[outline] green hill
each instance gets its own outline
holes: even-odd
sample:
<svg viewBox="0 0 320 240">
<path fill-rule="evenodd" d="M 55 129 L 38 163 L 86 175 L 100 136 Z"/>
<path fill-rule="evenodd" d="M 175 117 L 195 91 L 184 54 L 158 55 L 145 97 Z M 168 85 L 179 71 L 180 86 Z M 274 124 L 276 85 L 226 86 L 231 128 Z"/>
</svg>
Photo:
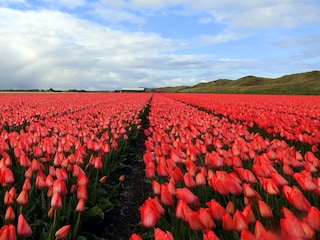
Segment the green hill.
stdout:
<svg viewBox="0 0 320 240">
<path fill-rule="evenodd" d="M 163 92 L 190 92 L 195 93 L 199 92 L 216 93 L 252 93 L 275 94 L 305 94 L 320 95 L 320 71 L 310 71 L 312 72 L 299 73 L 295 74 L 287 75 L 277 78 L 267 78 L 252 76 L 246 76 L 236 80 L 220 79 L 206 83 L 200 83 L 193 86 L 187 86 L 167 87 L 158 89 Z"/>
</svg>

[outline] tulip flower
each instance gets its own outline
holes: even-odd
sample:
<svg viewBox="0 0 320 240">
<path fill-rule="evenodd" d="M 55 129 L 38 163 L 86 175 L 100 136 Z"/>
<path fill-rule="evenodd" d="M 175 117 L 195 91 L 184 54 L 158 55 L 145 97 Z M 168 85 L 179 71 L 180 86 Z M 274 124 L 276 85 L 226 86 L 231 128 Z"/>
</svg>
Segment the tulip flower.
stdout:
<svg viewBox="0 0 320 240">
<path fill-rule="evenodd" d="M 220 238 L 216 236 L 215 232 L 212 231 L 207 229 L 203 234 L 203 240 L 220 240 Z"/>
<path fill-rule="evenodd" d="M 255 236 L 248 230 L 246 229 L 242 229 L 240 237 L 240 240 L 256 240 Z"/>
<path fill-rule="evenodd" d="M 187 222 L 190 217 L 190 215 L 192 211 L 188 204 L 186 202 L 182 200 L 178 200 L 177 205 L 176 203 L 175 215 L 176 217 L 181 219 L 186 222 Z"/>
<path fill-rule="evenodd" d="M 256 239 L 260 239 L 260 237 L 263 233 L 267 232 L 267 231 L 263 225 L 258 219 L 255 224 L 254 231 L 254 237 L 255 235 Z"/>
<path fill-rule="evenodd" d="M 12 196 L 9 191 L 6 191 L 4 197 L 4 204 L 6 205 L 10 205 L 14 204 L 14 200 L 15 200 Z"/>
<path fill-rule="evenodd" d="M 154 240 L 174 240 L 173 236 L 172 236 L 171 232 L 167 231 L 166 232 L 158 228 L 155 228 L 154 231 Z"/>
<path fill-rule="evenodd" d="M 56 231 L 55 235 L 56 239 L 61 240 L 63 240 L 67 239 L 68 236 L 71 228 L 71 225 L 66 225 L 60 228 L 60 229 Z"/>
<path fill-rule="evenodd" d="M 236 211 L 233 217 L 233 229 L 236 231 L 240 232 L 244 229 L 248 229 L 248 220 L 243 214 L 243 213 L 237 210 Z"/>
<path fill-rule="evenodd" d="M 222 206 L 218 202 L 213 199 L 210 200 L 210 201 L 205 204 L 209 207 L 211 215 L 214 219 L 219 220 L 221 221 L 223 216 L 225 215 L 226 211 L 226 209 Z"/>
<path fill-rule="evenodd" d="M 300 221 L 293 215 L 287 215 L 286 218 L 282 219 L 280 219 L 280 224 L 282 235 L 288 238 L 306 238 L 306 235 L 303 229 Z"/>
<path fill-rule="evenodd" d="M 171 194 L 168 189 L 168 186 L 162 184 L 160 187 L 160 201 L 165 205 L 172 205 L 173 203 L 173 199 Z"/>
<path fill-rule="evenodd" d="M 320 212 L 318 208 L 312 206 L 309 210 L 307 216 L 307 221 L 312 228 L 317 231 L 320 231 Z"/>
<path fill-rule="evenodd" d="M 15 218 L 15 214 L 13 209 L 12 206 L 8 206 L 6 209 L 5 215 L 4 219 L 7 221 L 13 221 Z"/>
<path fill-rule="evenodd" d="M 282 192 L 284 196 L 289 202 L 289 203 L 297 209 L 301 211 L 308 212 L 308 211 L 311 207 L 311 205 L 307 199 L 304 196 L 298 189 L 294 187 L 292 188 L 288 186 L 284 186 L 282 189 Z"/>
<path fill-rule="evenodd" d="M 263 201 L 261 200 L 257 200 L 258 208 L 259 213 L 261 217 L 268 218 L 274 217 L 273 216 L 273 214 L 271 209 L 270 206 Z"/>
<path fill-rule="evenodd" d="M 130 240 L 143 240 L 141 236 L 138 234 L 135 233 L 131 234 L 131 235 L 129 239 Z"/>
<path fill-rule="evenodd" d="M 0 239 L 3 240 L 16 240 L 17 236 L 16 238 L 16 233 L 15 226 L 11 224 L 10 225 L 6 225 L 2 226 L 2 228 L 0 230 Z"/>
<path fill-rule="evenodd" d="M 199 202 L 199 198 L 195 195 L 187 188 L 178 188 L 180 189 L 176 189 L 176 194 L 177 198 L 182 200 L 186 202 L 188 204 L 194 204 Z"/>
<path fill-rule="evenodd" d="M 251 206 L 250 204 L 248 205 L 247 205 L 243 208 L 242 212 L 244 216 L 248 219 L 248 223 L 255 223 L 256 221 L 256 219 Z"/>
<path fill-rule="evenodd" d="M 140 208 L 141 220 L 143 226 L 148 227 L 154 227 L 156 224 L 161 215 L 164 213 L 164 209 L 162 207 L 159 203 L 157 199 L 148 198 Z"/>
<path fill-rule="evenodd" d="M 78 199 L 82 199 L 87 200 L 88 196 L 87 189 L 87 187 L 82 185 L 83 186 L 78 186 L 77 193 L 77 197 Z"/>
<path fill-rule="evenodd" d="M 61 209 L 62 207 L 62 199 L 60 194 L 58 193 L 60 192 L 54 192 L 52 197 L 51 200 L 51 207 L 55 209 Z"/>
<path fill-rule="evenodd" d="M 22 189 L 22 190 L 18 196 L 16 200 L 18 204 L 23 205 L 27 205 L 28 203 L 28 192 L 26 190 Z"/>
<path fill-rule="evenodd" d="M 22 214 L 20 214 L 18 218 L 17 227 L 17 232 L 19 236 L 25 238 L 31 236 L 33 232 L 31 228 L 27 222 Z"/>
<path fill-rule="evenodd" d="M 61 179 L 57 179 L 54 181 L 53 188 L 53 192 L 57 192 L 62 196 L 66 195 L 67 193 L 66 183 Z"/>
<path fill-rule="evenodd" d="M 154 180 L 152 183 L 152 188 L 153 192 L 155 195 L 159 195 L 160 193 L 160 185 L 158 181 Z"/>
<path fill-rule="evenodd" d="M 223 217 L 222 220 L 222 224 L 223 230 L 229 231 L 233 230 L 233 219 L 230 213 L 227 212 Z"/>
</svg>

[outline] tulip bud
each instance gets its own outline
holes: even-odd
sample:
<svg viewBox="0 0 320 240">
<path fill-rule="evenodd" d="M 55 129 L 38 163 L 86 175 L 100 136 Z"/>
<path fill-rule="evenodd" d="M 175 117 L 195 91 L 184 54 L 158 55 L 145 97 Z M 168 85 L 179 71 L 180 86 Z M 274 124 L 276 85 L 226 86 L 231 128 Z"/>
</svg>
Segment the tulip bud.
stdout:
<svg viewBox="0 0 320 240">
<path fill-rule="evenodd" d="M 20 193 L 16 200 L 18 204 L 23 205 L 27 205 L 28 203 L 28 193 L 27 191 L 23 189 Z"/>
<path fill-rule="evenodd" d="M 10 206 L 8 206 L 6 210 L 5 216 L 5 220 L 8 221 L 13 221 L 15 218 L 15 214 L 13 208 Z"/>
<path fill-rule="evenodd" d="M 102 176 L 104 177 L 101 177 L 99 181 L 100 181 L 101 184 L 105 183 L 107 180 L 107 176 Z"/>
<path fill-rule="evenodd" d="M 48 218 L 52 219 L 54 217 L 54 213 L 55 209 L 51 207 L 48 212 Z"/>
<path fill-rule="evenodd" d="M 55 236 L 58 240 L 62 240 L 67 239 L 68 236 L 71 228 L 71 225 L 66 225 L 60 228 L 60 229 L 56 231 Z"/>
<path fill-rule="evenodd" d="M 6 191 L 4 197 L 4 204 L 6 205 L 10 205 L 14 204 L 14 199 L 9 192 L 10 191 Z"/>
<path fill-rule="evenodd" d="M 85 210 L 85 200 L 83 199 L 79 199 L 78 203 L 76 207 L 76 211 L 79 212 L 84 212 Z"/>
<path fill-rule="evenodd" d="M 27 222 L 22 214 L 20 214 L 18 218 L 17 228 L 17 232 L 20 237 L 24 238 L 28 237 L 32 235 L 32 230 L 30 226 Z"/>
<path fill-rule="evenodd" d="M 119 182 L 123 182 L 125 179 L 125 175 L 121 175 L 119 178 Z"/>
</svg>

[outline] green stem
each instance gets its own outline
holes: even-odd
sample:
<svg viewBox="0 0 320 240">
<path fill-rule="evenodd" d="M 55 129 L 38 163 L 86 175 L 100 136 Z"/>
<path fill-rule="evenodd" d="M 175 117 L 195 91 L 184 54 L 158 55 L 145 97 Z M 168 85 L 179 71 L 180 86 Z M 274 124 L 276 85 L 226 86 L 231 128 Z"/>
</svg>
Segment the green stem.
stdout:
<svg viewBox="0 0 320 240">
<path fill-rule="evenodd" d="M 81 212 L 78 212 L 77 220 L 76 221 L 75 225 L 73 229 L 72 240 L 75 240 L 77 236 L 78 231 L 80 223 L 81 216 Z"/>
<path fill-rule="evenodd" d="M 53 223 L 50 230 L 49 236 L 49 240 L 54 240 L 55 238 L 55 232 L 57 221 L 57 211 L 59 210 L 55 209 L 54 212 L 54 218 Z"/>
</svg>

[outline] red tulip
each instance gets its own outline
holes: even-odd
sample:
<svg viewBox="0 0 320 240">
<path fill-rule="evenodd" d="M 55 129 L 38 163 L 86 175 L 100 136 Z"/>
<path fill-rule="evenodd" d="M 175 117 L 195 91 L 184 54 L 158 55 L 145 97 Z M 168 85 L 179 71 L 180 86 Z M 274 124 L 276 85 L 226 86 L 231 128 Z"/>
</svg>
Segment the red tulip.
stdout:
<svg viewBox="0 0 320 240">
<path fill-rule="evenodd" d="M 199 216 L 196 211 L 191 211 L 191 212 L 188 219 L 187 219 L 189 226 L 190 229 L 197 231 L 204 230 L 205 228 L 205 227 L 202 223 Z"/>
<path fill-rule="evenodd" d="M 300 173 L 294 173 L 292 176 L 298 183 L 304 191 L 308 191 L 311 192 L 318 188 L 317 187 L 314 182 L 313 182 L 311 178 L 309 178 L 304 175 Z"/>
<path fill-rule="evenodd" d="M 271 175 L 271 177 L 274 183 L 278 186 L 283 186 L 288 185 L 288 181 L 282 176 L 278 173 L 276 172 L 272 172 Z"/>
<path fill-rule="evenodd" d="M 17 227 L 17 232 L 19 236 L 25 238 L 31 236 L 32 234 L 33 233 L 31 228 L 27 222 L 22 214 L 20 214 L 18 218 Z"/>
<path fill-rule="evenodd" d="M 143 240 L 141 236 L 138 234 L 135 233 L 131 234 L 131 235 L 129 239 L 130 240 Z"/>
<path fill-rule="evenodd" d="M 251 187 L 249 184 L 244 183 L 243 185 L 242 183 L 243 192 L 245 197 L 250 198 L 254 198 L 255 196 L 255 192 Z"/>
<path fill-rule="evenodd" d="M 140 208 L 141 220 L 143 226 L 148 227 L 154 227 L 156 224 L 161 215 L 164 213 L 164 209 L 162 207 L 159 203 L 157 199 L 148 198 Z"/>
<path fill-rule="evenodd" d="M 282 192 L 284 196 L 289 202 L 289 203 L 297 209 L 301 211 L 308 212 L 311 207 L 310 203 L 298 189 L 294 187 L 292 188 L 288 186 L 283 186 L 282 191 Z"/>
<path fill-rule="evenodd" d="M 303 229 L 306 235 L 307 239 L 314 239 L 315 235 L 315 231 L 314 230 L 307 222 L 301 222 L 301 226 Z"/>
<path fill-rule="evenodd" d="M 71 225 L 66 225 L 60 228 L 60 229 L 56 231 L 55 236 L 58 240 L 62 240 L 67 239 L 68 236 L 71 228 Z"/>
<path fill-rule="evenodd" d="M 61 209 L 62 207 L 62 199 L 59 193 L 60 192 L 54 192 L 52 197 L 51 200 L 51 207 L 55 209 Z"/>
<path fill-rule="evenodd" d="M 6 205 L 10 205 L 14 204 L 14 200 L 15 200 L 12 196 L 9 191 L 6 191 L 4 197 L 4 204 Z"/>
<path fill-rule="evenodd" d="M 209 209 L 200 207 L 197 212 L 197 214 L 201 223 L 204 227 L 206 229 L 212 229 L 216 226 L 209 212 L 210 211 Z M 190 220 L 193 217 L 189 217 Z"/>
<path fill-rule="evenodd" d="M 233 220 L 231 214 L 227 212 L 223 217 L 222 220 L 222 224 L 223 230 L 229 231 L 233 230 Z"/>
<path fill-rule="evenodd" d="M 253 234 L 248 230 L 247 229 L 243 229 L 241 232 L 240 240 L 257 240 Z"/>
<path fill-rule="evenodd" d="M 28 203 L 28 192 L 26 190 L 22 189 L 22 190 L 18 196 L 16 200 L 18 204 L 23 205 L 27 205 Z"/>
<path fill-rule="evenodd" d="M 163 204 L 168 205 L 172 205 L 173 203 L 173 199 L 171 194 L 168 189 L 168 186 L 162 184 L 160 187 L 160 199 Z"/>
<path fill-rule="evenodd" d="M 256 221 L 256 219 L 251 206 L 250 204 L 248 205 L 247 205 L 243 208 L 242 212 L 244 216 L 248 219 L 248 223 L 255 223 Z"/>
<path fill-rule="evenodd" d="M 209 207 L 211 215 L 214 219 L 219 220 L 221 221 L 226 212 L 225 208 L 224 207 L 219 204 L 221 203 L 219 203 L 213 199 L 212 199 L 208 202 L 206 202 L 206 205 Z"/>
<path fill-rule="evenodd" d="M 6 167 L 2 167 L 1 169 L 0 167 L 0 175 L 2 175 L 1 183 L 2 187 L 7 186 L 15 182 L 14 176 L 12 171 L 10 171 L 12 170 Z"/>
<path fill-rule="evenodd" d="M 159 182 L 155 180 L 153 180 L 152 184 L 152 188 L 153 192 L 155 195 L 159 195 L 160 193 L 160 187 L 161 189 Z"/>
<path fill-rule="evenodd" d="M 263 225 L 258 219 L 255 224 L 254 231 L 254 236 L 258 239 L 260 239 L 260 237 L 263 233 L 267 232 L 267 231 Z"/>
<path fill-rule="evenodd" d="M 10 225 L 6 225 L 2 226 L 2 228 L 0 230 L 0 239 L 3 240 L 16 240 L 16 233 L 15 226 L 11 224 Z"/>
<path fill-rule="evenodd" d="M 39 189 L 43 189 L 47 188 L 46 177 L 42 171 L 38 171 L 37 173 L 36 182 L 36 188 Z"/>
<path fill-rule="evenodd" d="M 60 179 L 64 181 L 68 181 L 68 173 L 65 168 L 56 168 L 56 175 L 57 179 Z"/>
<path fill-rule="evenodd" d="M 155 228 L 154 231 L 154 240 L 174 240 L 173 236 L 172 236 L 171 232 L 167 231 L 165 232 L 162 230 L 158 228 Z"/>
<path fill-rule="evenodd" d="M 195 180 L 191 175 L 189 172 L 186 172 L 183 177 L 184 178 L 184 182 L 185 184 L 188 188 L 192 188 L 196 186 L 196 184 Z"/>
<path fill-rule="evenodd" d="M 199 198 L 195 195 L 187 188 L 178 188 L 180 189 L 176 189 L 176 194 L 177 198 L 182 200 L 188 204 L 195 204 L 199 202 Z"/>
<path fill-rule="evenodd" d="M 54 181 L 53 188 L 53 192 L 57 192 L 62 196 L 66 195 L 67 193 L 66 183 L 61 179 L 57 179 Z"/>
<path fill-rule="evenodd" d="M 281 231 L 283 236 L 290 239 L 297 238 L 306 238 L 306 235 L 301 225 L 301 222 L 293 215 L 287 215 L 286 218 L 282 219 L 280 219 L 280 223 Z"/>
<path fill-rule="evenodd" d="M 307 221 L 312 228 L 317 231 L 320 231 L 320 210 L 317 208 L 312 206 L 309 210 L 307 216 Z"/>
<path fill-rule="evenodd" d="M 184 201 L 182 200 L 178 200 L 177 204 L 176 205 L 175 213 L 176 217 L 182 219 L 182 220 L 187 222 L 189 218 L 192 211 L 188 204 Z"/>
<path fill-rule="evenodd" d="M 86 186 L 88 184 L 89 180 L 87 176 L 85 175 L 87 174 L 81 174 L 77 177 L 77 181 L 76 181 L 78 186 Z"/>
<path fill-rule="evenodd" d="M 154 162 L 148 162 L 145 169 L 146 173 L 146 177 L 148 178 L 152 178 L 155 177 L 155 170 L 156 170 Z"/>
<path fill-rule="evenodd" d="M 76 207 L 76 211 L 79 212 L 84 212 L 85 210 L 85 200 L 83 199 L 79 199 Z"/>
<path fill-rule="evenodd" d="M 236 231 L 240 232 L 244 229 L 248 229 L 248 220 L 243 214 L 243 213 L 237 210 L 236 211 L 233 217 L 233 229 Z"/>
<path fill-rule="evenodd" d="M 226 207 L 226 212 L 231 213 L 229 214 L 234 214 L 235 212 L 235 207 L 233 202 L 231 201 L 229 201 Z"/>
<path fill-rule="evenodd" d="M 181 169 L 178 167 L 177 167 L 172 171 L 171 175 L 174 179 L 176 182 L 181 181 L 183 181 L 183 175 Z"/>
<path fill-rule="evenodd" d="M 77 197 L 78 199 L 82 199 L 87 200 L 88 196 L 87 189 L 87 187 L 83 185 L 84 186 L 78 186 L 77 193 Z"/>
<path fill-rule="evenodd" d="M 215 232 L 212 231 L 207 229 L 203 234 L 203 240 L 220 240 L 220 238 L 216 236 Z"/>
<path fill-rule="evenodd" d="M 259 213 L 261 217 L 268 218 L 274 217 L 273 216 L 273 214 L 271 209 L 270 206 L 263 201 L 261 200 L 259 200 L 257 201 Z"/>
<path fill-rule="evenodd" d="M 101 157 L 96 157 L 95 160 L 94 165 L 95 169 L 99 169 L 98 170 L 103 168 L 103 165 Z"/>
<path fill-rule="evenodd" d="M 196 176 L 195 179 L 196 185 L 199 186 L 203 186 L 207 184 L 207 182 L 205 174 L 203 172 L 199 172 Z"/>
<path fill-rule="evenodd" d="M 35 172 L 36 172 L 40 170 L 40 162 L 39 164 L 38 160 L 34 159 L 31 161 L 31 167 L 34 173 Z"/>
<path fill-rule="evenodd" d="M 5 213 L 5 218 L 3 218 L 7 221 L 13 221 L 15 218 L 15 213 L 12 207 L 10 206 L 8 206 Z"/>
<path fill-rule="evenodd" d="M 265 178 L 261 177 L 260 180 L 263 188 L 268 194 L 273 195 L 278 195 L 280 192 L 279 188 L 277 186 L 273 181 L 273 180 L 269 178 Z"/>
</svg>

